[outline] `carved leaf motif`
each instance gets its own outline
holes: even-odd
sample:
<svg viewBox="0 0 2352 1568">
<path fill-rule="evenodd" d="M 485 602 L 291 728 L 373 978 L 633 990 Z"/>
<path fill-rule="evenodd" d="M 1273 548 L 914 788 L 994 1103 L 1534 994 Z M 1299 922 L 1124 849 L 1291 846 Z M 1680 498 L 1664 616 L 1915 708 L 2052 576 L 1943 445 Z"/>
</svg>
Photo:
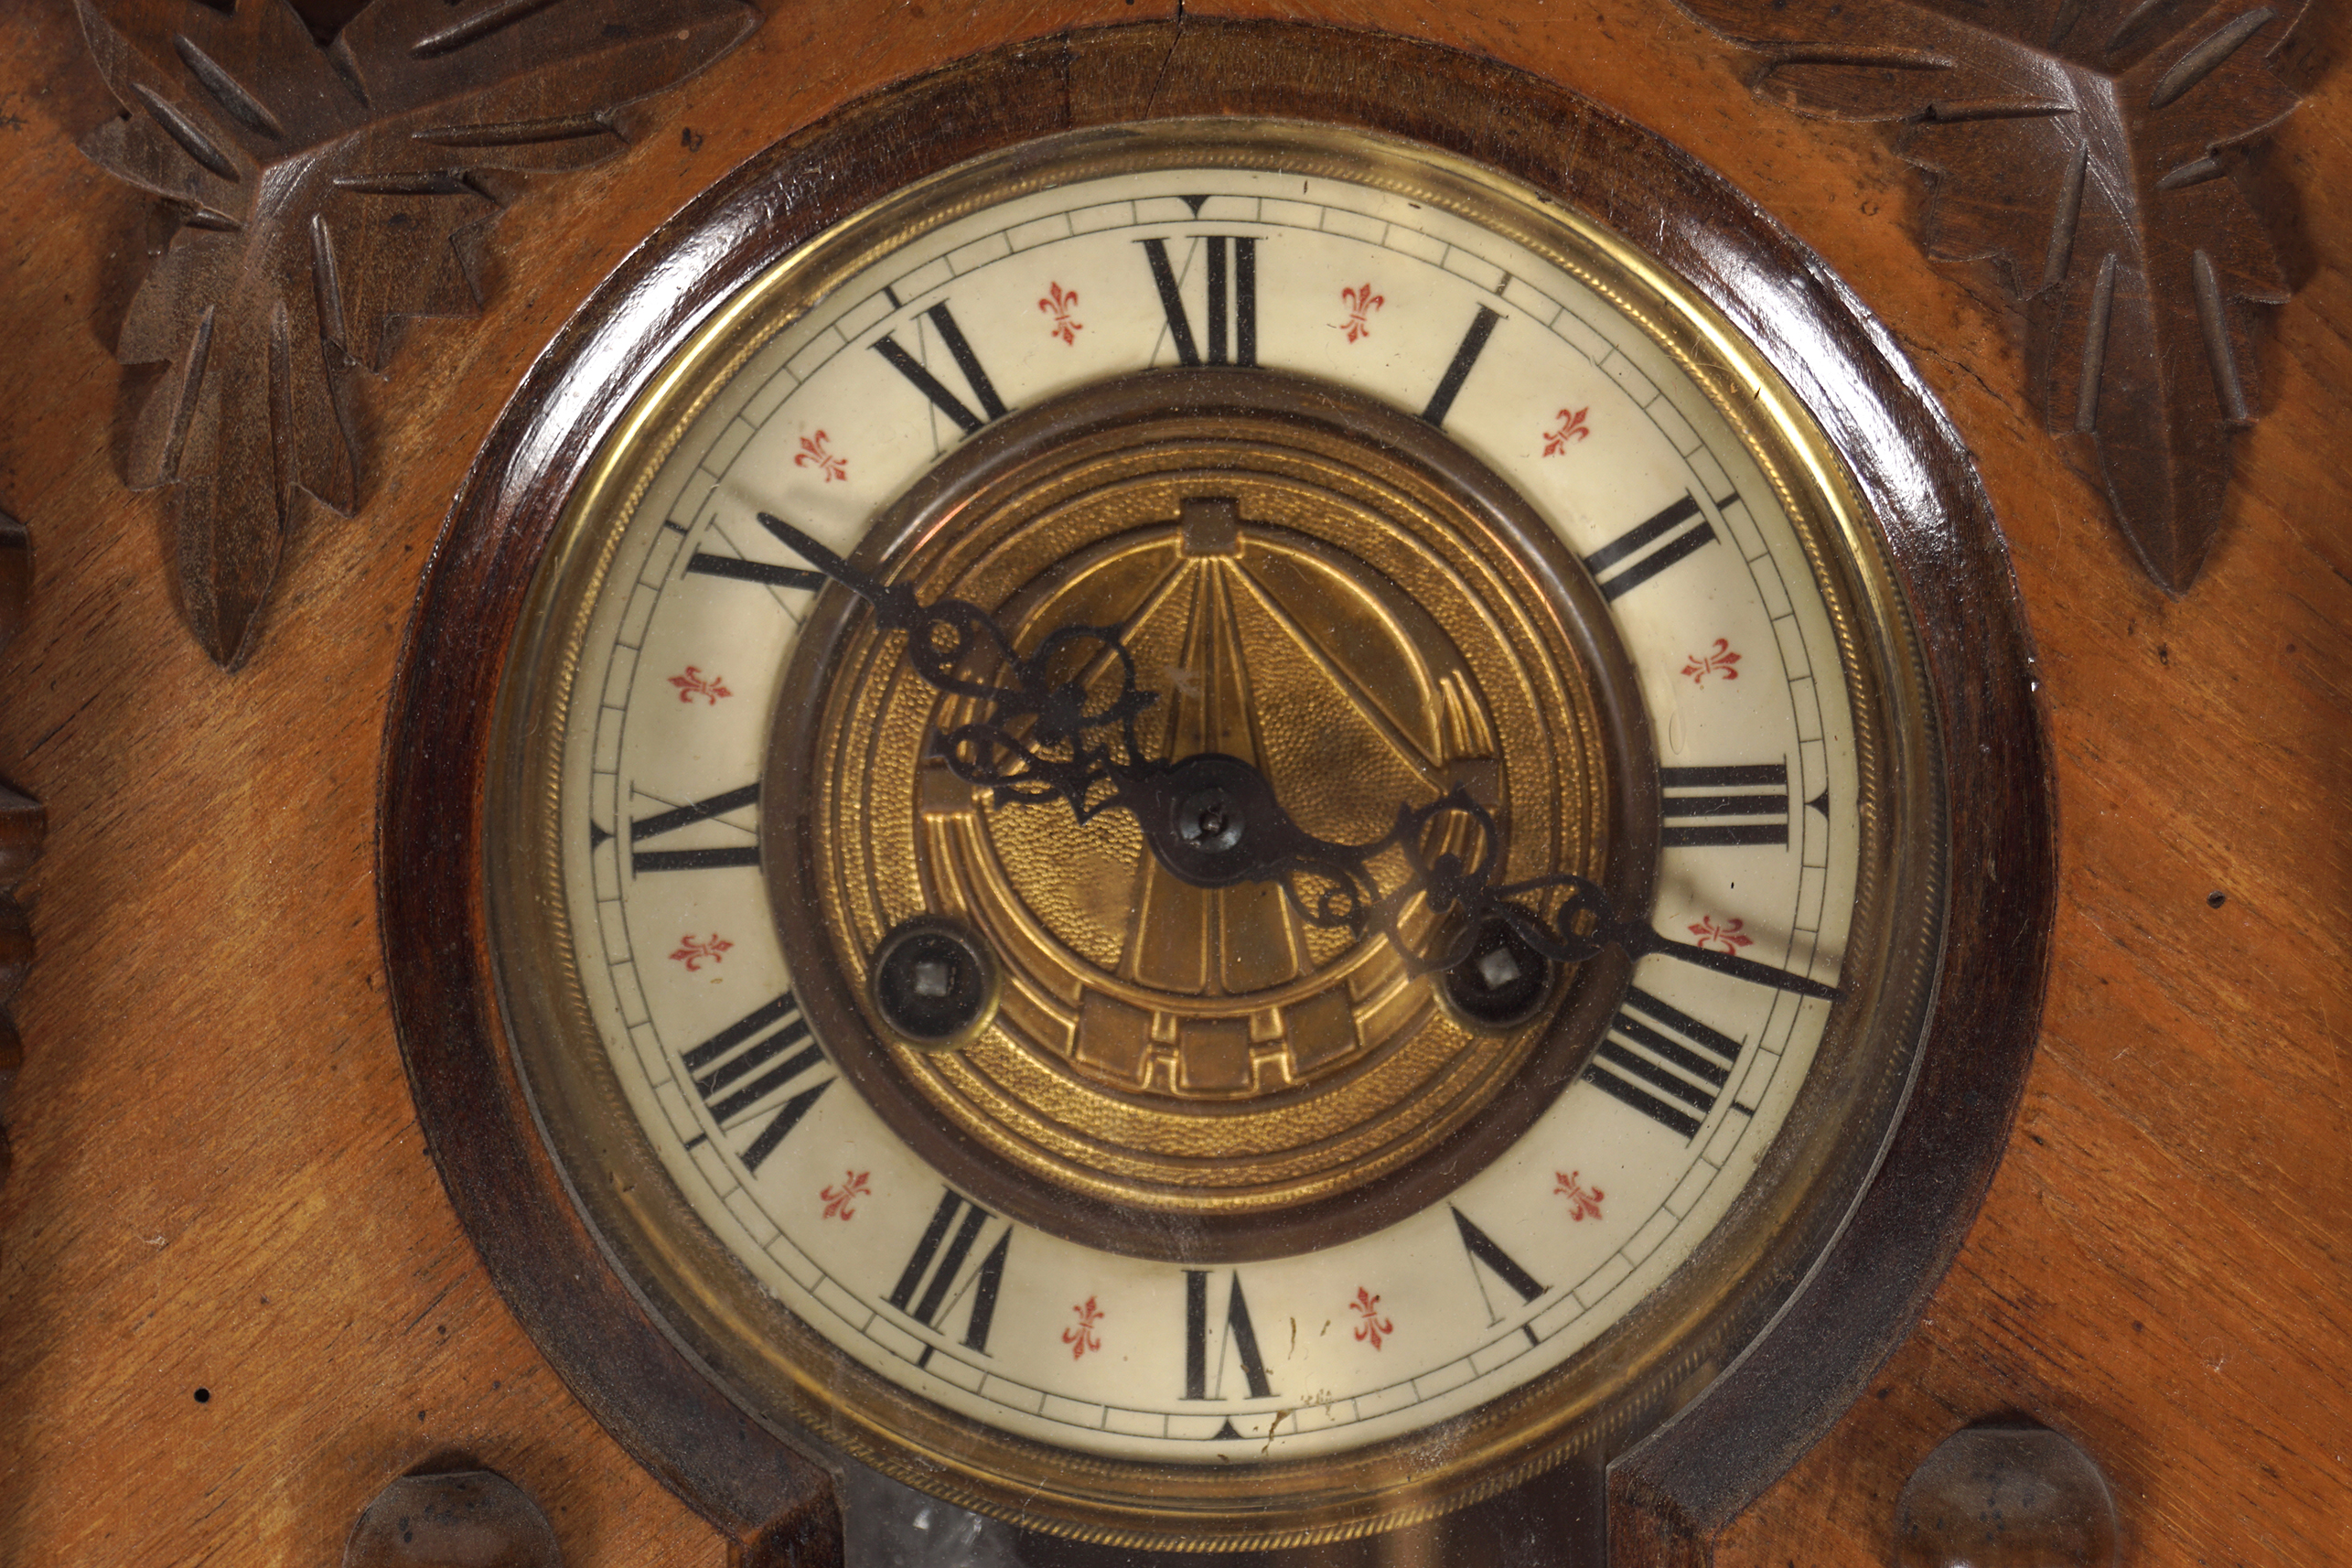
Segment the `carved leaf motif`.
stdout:
<svg viewBox="0 0 2352 1568">
<path fill-rule="evenodd" d="M 1679 0 L 1705 25 L 1764 59 L 1751 84 L 1759 95 L 1803 115 L 1903 124 L 1896 148 L 1930 183 L 1922 243 L 1939 260 L 1992 260 L 2025 308 L 2028 378 L 2051 430 L 2093 440 L 2118 522 L 2152 576 L 2171 592 L 2185 590 L 2199 572 L 2219 521 L 2235 432 L 2251 424 L 2257 404 L 2250 339 L 2237 302 L 2282 303 L 2288 295 L 2273 250 L 2222 155 L 2274 126 L 2296 98 L 2272 72 L 2270 60 L 2304 10 L 2304 0 Z"/>
<path fill-rule="evenodd" d="M 92 0 L 79 0 L 83 28 L 100 71 L 127 113 L 87 135 L 81 151 L 106 170 L 171 204 L 184 220 L 132 302 L 117 351 L 124 363 L 169 363 L 137 419 L 128 465 L 134 487 L 176 486 L 178 567 L 186 614 L 214 660 L 232 670 L 248 655 L 299 490 L 348 515 L 359 494 L 355 455 L 336 401 L 336 376 L 349 363 L 381 371 L 392 317 L 474 315 L 481 303 L 454 241 L 499 209 L 473 177 L 480 172 L 576 170 L 620 150 L 611 111 L 694 74 L 747 34 L 758 16 L 738 0 L 374 0 L 322 48 L 286 0 L 239 0 L 232 16 L 189 0 L 163 31 L 120 26 Z"/>
</svg>

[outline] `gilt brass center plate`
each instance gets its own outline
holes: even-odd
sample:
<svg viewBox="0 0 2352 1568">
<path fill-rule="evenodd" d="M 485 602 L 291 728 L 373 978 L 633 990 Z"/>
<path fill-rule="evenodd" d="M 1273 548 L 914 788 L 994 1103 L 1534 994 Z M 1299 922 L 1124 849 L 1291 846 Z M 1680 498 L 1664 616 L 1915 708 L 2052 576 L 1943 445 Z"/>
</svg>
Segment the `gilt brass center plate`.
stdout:
<svg viewBox="0 0 2352 1568">
<path fill-rule="evenodd" d="M 950 769 L 944 742 L 985 706 L 921 680 L 907 657 L 908 631 L 884 629 L 863 600 L 837 587 L 819 598 L 784 687 L 764 789 L 788 809 L 768 816 L 763 855 L 789 956 L 816 1030 L 866 1100 L 957 1186 L 1042 1230 L 1141 1253 L 1240 1260 L 1370 1231 L 1443 1197 L 1517 1139 L 1582 1067 L 1624 991 L 1618 954 L 1571 967 L 1506 1027 L 1481 1024 L 1449 1004 L 1443 975 L 1415 967 L 1446 933 L 1424 899 L 1409 903 L 1392 931 L 1317 925 L 1315 880 L 1198 886 L 1163 863 L 1131 809 L 1082 816 L 1065 800 L 1007 798 Z M 1334 843 L 1372 843 L 1400 815 L 1461 789 L 1493 813 L 1508 882 L 1570 873 L 1603 885 L 1618 908 L 1644 908 L 1657 852 L 1652 761 L 1633 679 L 1592 581 L 1506 484 L 1423 424 L 1359 397 L 1283 375 L 1228 368 L 1132 378 L 1037 407 L 967 445 L 880 518 L 855 561 L 926 604 L 954 598 L 983 607 L 1025 658 L 1064 628 L 1105 628 L 1126 660 L 1095 639 L 1071 643 L 1053 673 L 1101 712 L 1125 684 L 1147 695 L 1134 735 L 1149 758 L 1237 757 L 1264 778 L 1292 823 Z M 994 961 L 995 1008 L 971 1038 L 943 1051 L 901 1037 L 874 1004 L 873 956 L 910 920 L 957 921 Z M 1431 822 L 1422 857 L 1477 854 L 1458 812 Z M 1384 886 L 1405 881 L 1402 851 L 1389 851 Z"/>
</svg>

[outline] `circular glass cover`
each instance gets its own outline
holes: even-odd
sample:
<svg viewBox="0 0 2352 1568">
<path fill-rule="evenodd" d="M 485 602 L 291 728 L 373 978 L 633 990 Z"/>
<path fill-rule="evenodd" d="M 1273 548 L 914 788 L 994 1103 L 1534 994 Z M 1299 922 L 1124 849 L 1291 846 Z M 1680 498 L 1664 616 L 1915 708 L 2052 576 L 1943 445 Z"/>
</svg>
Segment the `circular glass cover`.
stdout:
<svg viewBox="0 0 2352 1568">
<path fill-rule="evenodd" d="M 745 1403 L 957 1500 L 1092 1537 L 1191 1545 L 1329 1537 L 1463 1500 L 1655 1416 L 1735 1350 L 1851 1198 L 1908 1081 L 1940 934 L 1939 768 L 1901 604 L 1829 448 L 1778 382 L 1702 303 L 1609 233 L 1466 164 L 1361 134 L 1225 120 L 1072 134 L 959 168 L 895 196 L 750 279 L 670 360 L 573 499 L 504 684 L 489 822 L 494 940 L 523 1072 L 580 1203 L 662 1319 Z"/>
</svg>

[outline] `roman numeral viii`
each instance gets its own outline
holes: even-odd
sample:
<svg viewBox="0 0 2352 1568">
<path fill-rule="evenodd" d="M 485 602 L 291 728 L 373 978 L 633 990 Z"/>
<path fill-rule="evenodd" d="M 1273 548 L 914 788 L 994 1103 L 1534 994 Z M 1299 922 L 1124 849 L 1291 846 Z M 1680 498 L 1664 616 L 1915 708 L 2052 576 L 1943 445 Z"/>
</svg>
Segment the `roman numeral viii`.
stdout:
<svg viewBox="0 0 2352 1568">
<path fill-rule="evenodd" d="M 1255 237 L 1210 235 L 1196 237 L 1205 248 L 1206 364 L 1255 366 L 1257 337 L 1256 241 Z M 1165 315 L 1171 339 L 1181 364 L 1191 368 L 1205 363 L 1163 238 L 1141 240 Z M 1229 298 L 1230 305 L 1232 357 L 1228 357 Z"/>
<path fill-rule="evenodd" d="M 1238 1272 L 1230 1274 L 1222 1331 L 1213 1362 L 1216 1373 L 1214 1386 L 1211 1381 L 1209 1272 L 1186 1270 L 1187 1304 L 1186 1400 L 1223 1399 L 1223 1373 L 1229 1352 L 1238 1358 L 1250 1398 L 1266 1399 L 1273 1394 Z"/>
<path fill-rule="evenodd" d="M 923 311 L 983 410 L 976 413 L 888 333 L 872 347 L 967 435 L 978 432 L 987 421 L 1004 416 L 1008 411 L 954 318 L 946 302 Z"/>
<path fill-rule="evenodd" d="M 966 1263 L 985 1230 L 995 1217 L 950 1190 L 944 1194 L 886 1300 L 889 1305 L 933 1328 L 947 1309 L 968 1295 L 972 1303 L 962 1344 L 984 1355 L 1003 1283 L 1013 1230 L 1009 1225 L 975 1270 L 967 1273 Z M 926 1367 L 933 1352 L 928 1345 L 915 1364 Z"/>
<path fill-rule="evenodd" d="M 1686 495 L 1583 559 L 1606 600 L 1613 601 L 1668 569 L 1717 538 L 1711 523 L 1705 520 L 1695 499 Z"/>
<path fill-rule="evenodd" d="M 1584 1079 L 1686 1139 L 1693 1138 L 1718 1101 L 1743 1048 L 1739 1042 L 1635 987 L 1628 990 L 1627 1000 L 1582 1076 Z"/>
<path fill-rule="evenodd" d="M 629 825 L 630 864 L 635 874 L 759 865 L 759 850 L 757 843 L 681 850 L 639 850 L 634 846 L 642 842 L 757 803 L 759 787 L 757 782 L 632 822 Z"/>
<path fill-rule="evenodd" d="M 773 1154 L 834 1079 L 829 1071 L 816 1076 L 826 1064 L 792 993 L 789 991 L 683 1053 L 681 1059 L 695 1092 L 723 1133 L 755 1122 L 760 1129 L 738 1155 L 747 1173 L 756 1175 L 761 1164 Z M 779 1104 L 773 1097 L 789 1090 L 789 1095 Z"/>
<path fill-rule="evenodd" d="M 1785 762 L 1754 765 L 1661 768 L 1661 847 L 1788 845 L 1788 768 Z"/>
</svg>

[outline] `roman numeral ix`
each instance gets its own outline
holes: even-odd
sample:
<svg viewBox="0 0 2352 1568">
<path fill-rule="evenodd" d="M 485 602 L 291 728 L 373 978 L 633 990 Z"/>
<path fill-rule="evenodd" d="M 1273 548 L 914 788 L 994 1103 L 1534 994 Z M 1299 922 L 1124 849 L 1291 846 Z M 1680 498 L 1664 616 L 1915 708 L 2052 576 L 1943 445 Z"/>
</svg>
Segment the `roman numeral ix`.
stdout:
<svg viewBox="0 0 2352 1568">
<path fill-rule="evenodd" d="M 1204 235 L 1196 237 L 1206 247 L 1205 288 L 1207 355 L 1205 362 L 1163 238 L 1142 240 L 1177 358 L 1183 366 L 1222 365 L 1255 366 L 1257 339 L 1256 238 L 1243 236 Z M 1229 296 L 1230 301 L 1231 358 L 1228 357 Z"/>
<path fill-rule="evenodd" d="M 1667 848 L 1710 846 L 1788 845 L 1789 808 L 1786 761 L 1767 764 L 1716 767 L 1661 768 L 1661 846 Z"/>
<path fill-rule="evenodd" d="M 760 1129 L 739 1156 L 747 1173 L 755 1175 L 834 1080 L 830 1074 L 805 1084 L 769 1113 L 770 1096 L 791 1087 L 825 1064 L 822 1049 L 812 1041 L 793 993 L 787 992 L 682 1054 L 681 1060 L 700 1100 L 723 1133 L 747 1122 L 760 1122 Z"/>
<path fill-rule="evenodd" d="M 1004 416 L 1008 411 L 944 301 L 924 312 L 983 411 L 976 413 L 888 333 L 872 347 L 967 435 L 978 432 L 987 421 Z"/>
<path fill-rule="evenodd" d="M 1716 1104 L 1738 1060 L 1743 1046 L 1734 1039 L 1637 988 L 1629 988 L 1627 1000 L 1581 1078 L 1688 1140 L 1695 1136 Z"/>
<path fill-rule="evenodd" d="M 635 874 L 759 865 L 759 850 L 757 843 L 713 848 L 644 851 L 633 847 L 642 842 L 757 803 L 759 787 L 757 782 L 641 819 L 632 820 L 629 825 L 630 864 Z"/>
<path fill-rule="evenodd" d="M 1001 1294 L 1013 1231 L 1009 1225 L 972 1273 L 965 1275 L 966 1262 L 993 1216 L 951 1190 L 944 1194 L 886 1301 L 889 1305 L 933 1328 L 945 1310 L 968 1294 L 972 1304 L 962 1345 L 984 1355 Z M 926 1367 L 933 1352 L 928 1345 L 915 1364 Z"/>
</svg>

